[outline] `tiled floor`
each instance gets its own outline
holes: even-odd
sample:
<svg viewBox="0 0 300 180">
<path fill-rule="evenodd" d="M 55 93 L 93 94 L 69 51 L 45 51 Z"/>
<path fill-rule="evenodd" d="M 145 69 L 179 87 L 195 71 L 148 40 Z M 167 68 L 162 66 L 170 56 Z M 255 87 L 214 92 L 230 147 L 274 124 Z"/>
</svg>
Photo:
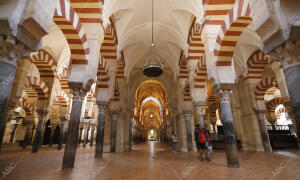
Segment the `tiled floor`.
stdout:
<svg viewBox="0 0 300 180">
<path fill-rule="evenodd" d="M 172 180 L 189 179 L 193 180 L 197 179 L 214 180 L 249 180 L 277 179 L 280 180 L 300 180 L 300 150 L 289 150 L 275 151 L 271 153 L 259 152 L 239 152 L 240 162 L 241 168 L 237 169 L 226 168 L 226 157 L 224 151 L 216 151 L 214 156 L 211 162 L 200 162 L 197 153 L 173 153 L 169 147 L 156 144 L 148 144 L 135 146 L 133 152 L 119 153 L 105 153 L 104 158 L 100 160 L 94 159 L 94 148 L 86 147 L 79 147 L 77 150 L 76 163 L 74 169 L 65 170 L 61 170 L 63 150 L 59 151 L 54 147 L 44 147 L 36 154 L 31 154 L 30 149 L 25 150 L 5 146 L 3 150 L 0 154 L 0 179 L 23 180 L 51 180 L 62 179 L 67 180 L 71 179 L 78 180 L 100 179 L 117 180 L 121 179 L 136 180 L 134 179 L 143 180 Z"/>
</svg>

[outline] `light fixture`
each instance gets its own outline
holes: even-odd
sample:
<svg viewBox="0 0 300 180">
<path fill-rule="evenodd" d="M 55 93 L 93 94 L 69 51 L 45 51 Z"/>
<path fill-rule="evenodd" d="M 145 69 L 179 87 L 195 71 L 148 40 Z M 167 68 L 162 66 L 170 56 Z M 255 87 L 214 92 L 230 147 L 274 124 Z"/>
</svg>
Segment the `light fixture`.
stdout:
<svg viewBox="0 0 300 180">
<path fill-rule="evenodd" d="M 163 72 L 163 68 L 160 59 L 159 55 L 156 52 L 154 41 L 153 33 L 154 31 L 153 24 L 154 4 L 154 0 L 152 0 L 152 42 L 150 50 L 148 54 L 147 55 L 146 65 L 144 66 L 143 71 L 144 75 L 148 76 L 149 77 L 159 77 Z"/>
</svg>

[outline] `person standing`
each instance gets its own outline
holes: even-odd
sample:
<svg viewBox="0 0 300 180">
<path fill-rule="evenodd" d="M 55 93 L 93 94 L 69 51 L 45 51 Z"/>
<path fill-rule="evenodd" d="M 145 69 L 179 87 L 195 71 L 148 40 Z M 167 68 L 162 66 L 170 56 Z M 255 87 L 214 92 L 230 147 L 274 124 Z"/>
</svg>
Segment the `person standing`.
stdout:
<svg viewBox="0 0 300 180">
<path fill-rule="evenodd" d="M 207 147 L 210 142 L 209 135 L 205 129 L 206 128 L 200 129 L 199 124 L 196 124 L 194 134 L 195 139 L 198 151 L 199 151 L 200 155 L 200 161 L 203 161 L 204 159 L 203 155 L 205 155 L 205 158 L 207 161 L 211 161 L 209 157 L 208 156 L 208 151 Z"/>
<path fill-rule="evenodd" d="M 172 133 L 172 142 L 173 148 L 173 152 L 176 152 L 177 144 L 178 140 L 177 142 L 177 137 L 174 131 Z"/>
</svg>

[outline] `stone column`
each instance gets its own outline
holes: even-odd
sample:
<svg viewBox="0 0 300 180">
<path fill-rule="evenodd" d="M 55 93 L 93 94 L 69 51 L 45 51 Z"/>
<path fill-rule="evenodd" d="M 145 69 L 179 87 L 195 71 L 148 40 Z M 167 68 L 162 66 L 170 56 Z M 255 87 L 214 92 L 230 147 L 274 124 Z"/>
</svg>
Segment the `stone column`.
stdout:
<svg viewBox="0 0 300 180">
<path fill-rule="evenodd" d="M 262 140 L 265 151 L 269 152 L 272 151 L 272 147 L 271 147 L 269 138 L 265 123 L 265 118 L 266 110 L 255 110 L 254 108 L 255 113 L 256 113 L 260 129 L 261 135 Z"/>
<path fill-rule="evenodd" d="M 203 112 L 205 104 L 205 102 L 199 101 L 195 101 L 194 104 L 194 108 L 195 106 L 197 113 L 199 127 L 202 128 L 200 129 L 204 128 L 204 123 Z"/>
<path fill-rule="evenodd" d="M 300 63 L 299 65 L 300 58 L 299 54 L 300 50 L 300 41 L 298 40 L 288 40 L 282 45 L 275 49 L 269 54 L 272 60 L 277 60 L 281 62 L 283 68 L 283 72 L 285 77 L 286 84 L 288 91 L 293 112 L 295 120 L 297 134 L 298 140 L 300 136 L 300 92 Z"/>
<path fill-rule="evenodd" d="M 116 152 L 116 143 L 117 129 L 118 131 L 117 127 L 118 121 L 119 112 L 117 111 L 113 111 L 112 114 L 111 132 L 111 141 L 110 152 Z"/>
<path fill-rule="evenodd" d="M 83 146 L 86 146 L 88 139 L 88 129 L 89 123 L 88 122 L 84 122 L 84 135 Z"/>
<path fill-rule="evenodd" d="M 2 48 L 1 47 L 0 62 L 0 151 L 2 144 L 3 140 L 9 113 L 10 109 L 14 106 L 15 106 L 15 103 L 9 102 L 9 99 L 11 92 L 12 87 L 16 72 L 17 67 L 19 60 L 20 59 L 29 55 L 30 51 L 30 50 L 12 36 L 10 34 L 6 35 L 0 35 L 0 41 Z"/>
<path fill-rule="evenodd" d="M 132 150 L 133 140 L 133 129 L 132 131 L 133 125 L 134 111 L 132 108 L 128 110 L 129 116 L 129 135 L 128 140 L 129 146 L 129 150 Z"/>
<path fill-rule="evenodd" d="M 20 122 L 20 118 L 16 118 L 16 121 L 14 125 L 13 123 L 13 127 L 10 138 L 9 143 L 13 143 L 14 137 L 16 132 L 17 126 L 18 128 L 18 123 Z"/>
<path fill-rule="evenodd" d="M 216 133 L 216 124 L 217 118 L 215 117 L 209 117 L 210 119 L 210 121 L 212 125 L 213 129 L 213 133 Z"/>
<path fill-rule="evenodd" d="M 30 135 L 30 131 L 32 127 L 32 124 L 34 123 L 29 122 L 25 122 L 26 130 L 24 138 L 24 141 L 22 145 L 22 148 L 25 149 L 27 148 L 27 143 L 29 140 Z"/>
<path fill-rule="evenodd" d="M 193 113 L 193 111 L 191 110 L 184 110 L 183 112 L 185 120 L 186 128 L 187 145 L 187 150 L 188 152 L 193 151 L 193 140 L 192 136 L 193 138 L 192 132 L 193 134 L 192 128 L 191 121 Z"/>
<path fill-rule="evenodd" d="M 168 142 L 168 125 L 167 123 L 168 119 L 168 115 L 167 117 L 165 110 L 164 112 L 164 143 L 167 144 Z"/>
<path fill-rule="evenodd" d="M 91 131 L 91 135 L 90 146 L 93 146 L 94 140 L 94 139 L 95 125 L 93 124 L 90 125 Z"/>
<path fill-rule="evenodd" d="M 82 138 L 83 128 L 81 123 L 83 122 L 81 122 L 79 126 L 79 133 L 78 144 L 81 144 Z"/>
<path fill-rule="evenodd" d="M 56 126 L 55 124 L 49 126 L 51 126 L 50 140 L 49 145 L 51 148 L 53 145 L 54 137 Z"/>
<path fill-rule="evenodd" d="M 300 128 L 295 125 L 297 125 L 296 121 L 290 101 L 286 101 L 285 100 L 284 105 L 286 108 L 289 116 L 293 124 L 293 126 L 294 130 L 297 135 L 297 139 L 298 147 L 300 147 L 300 139 L 298 135 L 299 135 L 298 132 L 298 128 Z M 272 126 L 275 131 L 275 126 L 273 122 Z"/>
<path fill-rule="evenodd" d="M 97 158 L 101 158 L 103 153 L 103 149 L 104 135 L 105 119 L 107 106 L 108 106 L 108 102 L 102 101 L 97 101 L 97 103 L 99 110 L 98 124 L 97 131 L 96 142 L 95 157 Z"/>
<path fill-rule="evenodd" d="M 78 85 L 78 87 L 74 84 L 75 87 L 71 87 L 74 85 L 70 84 L 71 92 L 73 95 L 72 100 L 73 100 L 72 104 L 72 108 L 68 127 L 67 142 L 66 142 L 64 154 L 62 167 L 63 169 L 72 168 L 74 167 L 75 158 L 77 145 L 78 143 L 78 136 L 80 120 L 81 115 L 82 101 L 83 101 L 87 91 L 82 88 L 82 85 Z"/>
<path fill-rule="evenodd" d="M 230 90 L 225 90 L 219 89 L 218 95 L 221 102 L 220 103 L 222 118 L 222 122 L 224 129 L 224 136 L 226 148 L 227 164 L 228 167 L 235 168 L 239 168 L 239 164 L 238 153 L 235 136 L 235 132 L 233 123 L 231 107 L 230 102 L 230 94 L 233 92 Z"/>
<path fill-rule="evenodd" d="M 1 150 L 3 139 L 5 134 L 6 126 L 8 120 L 8 116 L 11 109 L 12 109 L 17 105 L 13 102 L 9 101 L 7 101 L 5 105 L 5 106 L 0 104 L 0 151 Z M 1 98 L 4 98 L 0 95 L 0 103 L 2 102 Z M 1 75 L 1 66 L 0 68 L 0 77 Z M 1 81 L 0 84 L 0 88 L 1 88 L 1 85 Z M 0 62 L 0 67 L 1 65 L 1 60 Z M 2 89 L 0 89 L 0 92 L 1 94 L 1 90 Z M 4 111 L 1 110 L 5 109 L 4 110 Z"/>
<path fill-rule="evenodd" d="M 44 133 L 44 123 L 48 114 L 49 114 L 49 111 L 47 110 L 36 110 L 38 114 L 39 118 L 37 127 L 35 135 L 34 142 L 32 148 L 32 153 L 37 153 L 42 143 L 42 137 Z"/>
<path fill-rule="evenodd" d="M 57 149 L 60 150 L 61 150 L 64 142 L 65 132 L 66 127 L 65 127 L 67 122 L 67 118 L 63 116 L 61 117 L 60 118 L 60 129 L 58 143 Z"/>
</svg>

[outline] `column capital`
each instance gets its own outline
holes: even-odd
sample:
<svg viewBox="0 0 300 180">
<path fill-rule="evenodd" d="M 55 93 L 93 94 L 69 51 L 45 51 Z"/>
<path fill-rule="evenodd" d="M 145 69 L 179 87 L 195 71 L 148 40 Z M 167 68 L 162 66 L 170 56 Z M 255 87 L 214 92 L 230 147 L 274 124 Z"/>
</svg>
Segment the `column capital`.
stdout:
<svg viewBox="0 0 300 180">
<path fill-rule="evenodd" d="M 36 111 L 38 114 L 39 115 L 46 115 L 50 113 L 50 111 L 48 110 L 41 110 L 37 109 Z"/>
<path fill-rule="evenodd" d="M 192 114 L 193 116 L 193 111 L 191 110 L 183 110 L 183 114 L 186 120 L 191 120 Z"/>
<path fill-rule="evenodd" d="M 266 112 L 266 110 L 261 110 L 253 108 L 253 110 L 257 115 L 261 114 L 265 114 Z"/>
<path fill-rule="evenodd" d="M 283 66 L 284 69 L 291 66 L 298 64 L 300 64 L 300 40 L 288 40 L 280 46 L 276 48 L 269 53 L 270 58 L 275 61 L 279 61 Z"/>
<path fill-rule="evenodd" d="M 11 110 L 12 109 L 15 108 L 17 105 L 17 103 L 13 101 L 8 100 L 7 104 Z"/>
<path fill-rule="evenodd" d="M 62 121 L 63 122 L 68 120 L 70 118 L 66 116 L 60 116 L 60 121 Z"/>
<path fill-rule="evenodd" d="M 256 114 L 259 120 L 260 119 L 261 120 L 265 118 L 266 110 L 261 110 L 253 108 L 253 110 Z"/>
<path fill-rule="evenodd" d="M 113 111 L 111 112 L 112 116 L 112 120 L 117 120 L 118 116 L 120 112 L 121 111 Z"/>
<path fill-rule="evenodd" d="M 202 113 L 205 107 L 206 102 L 202 101 L 194 101 L 193 104 L 196 109 L 197 113 Z"/>
<path fill-rule="evenodd" d="M 86 95 L 87 93 L 87 92 L 81 85 L 83 84 L 79 83 L 78 84 L 76 83 L 69 83 L 71 94 L 73 95 L 72 100 L 75 101 L 82 101 Z"/>
<path fill-rule="evenodd" d="M 29 56 L 31 52 L 31 50 L 13 36 L 12 37 L 11 33 L 9 33 L 5 35 L 0 35 L 0 43 L 2 44 L 3 48 L 2 48 L 0 57 L 5 60 L 12 63 L 12 64 L 17 65 L 18 61 L 23 58 Z"/>
<path fill-rule="evenodd" d="M 133 113 L 134 112 L 134 108 L 126 108 L 127 112 L 131 113 L 132 112 Z"/>
<path fill-rule="evenodd" d="M 108 106 L 108 102 L 104 101 L 96 101 L 96 103 L 99 109 L 99 113 L 101 114 L 105 114 L 106 110 Z"/>
<path fill-rule="evenodd" d="M 232 94 L 232 90 L 230 89 L 226 90 L 228 89 L 219 89 L 217 94 L 216 94 L 219 99 L 220 99 L 221 103 L 229 103 L 230 101 L 230 95 Z"/>
</svg>

